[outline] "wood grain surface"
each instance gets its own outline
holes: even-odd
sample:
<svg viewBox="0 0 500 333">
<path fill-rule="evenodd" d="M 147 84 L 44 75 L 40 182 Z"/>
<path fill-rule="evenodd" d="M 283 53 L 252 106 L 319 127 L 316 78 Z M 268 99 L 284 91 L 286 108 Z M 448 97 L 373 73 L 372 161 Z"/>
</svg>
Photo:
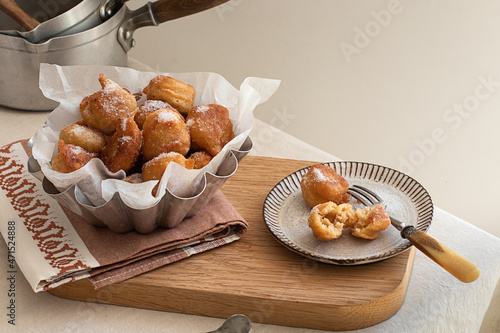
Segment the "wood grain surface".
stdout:
<svg viewBox="0 0 500 333">
<path fill-rule="evenodd" d="M 214 317 L 226 318 L 236 313 L 245 314 L 254 322 L 328 330 L 348 330 L 366 327 L 382 322 L 396 313 L 403 304 L 411 273 L 415 252 L 413 248 L 395 257 L 376 263 L 349 267 L 324 264 L 312 261 L 290 251 L 276 241 L 263 222 L 262 209 L 267 193 L 284 177 L 301 168 L 312 164 L 312 162 L 248 156 L 240 162 L 237 173 L 223 185 L 223 192 L 249 223 L 249 229 L 242 239 L 231 244 L 206 252 L 96 291 L 87 279 L 65 284 L 49 292 L 55 295 L 70 299 Z"/>
</svg>

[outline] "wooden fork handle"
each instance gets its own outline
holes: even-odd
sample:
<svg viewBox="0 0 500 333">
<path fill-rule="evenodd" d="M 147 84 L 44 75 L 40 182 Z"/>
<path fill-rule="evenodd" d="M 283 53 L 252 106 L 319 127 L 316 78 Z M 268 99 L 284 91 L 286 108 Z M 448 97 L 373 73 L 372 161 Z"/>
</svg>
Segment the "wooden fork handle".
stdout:
<svg viewBox="0 0 500 333">
<path fill-rule="evenodd" d="M 13 0 L 0 0 L 0 9 L 12 18 L 24 28 L 28 31 L 30 31 L 37 27 L 40 23 L 35 19 L 22 10 Z"/>
<path fill-rule="evenodd" d="M 480 272 L 478 267 L 474 264 L 448 248 L 440 243 L 430 236 L 421 231 L 415 231 L 404 236 L 412 243 L 412 244 L 434 261 L 458 279 L 463 282 L 467 283 L 475 281 L 479 276 Z"/>
</svg>

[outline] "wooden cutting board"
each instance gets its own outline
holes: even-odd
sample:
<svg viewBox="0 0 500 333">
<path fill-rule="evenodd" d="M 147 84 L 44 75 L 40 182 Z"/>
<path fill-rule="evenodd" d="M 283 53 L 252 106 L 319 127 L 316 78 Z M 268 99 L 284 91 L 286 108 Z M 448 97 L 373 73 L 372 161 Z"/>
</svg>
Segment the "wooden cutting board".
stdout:
<svg viewBox="0 0 500 333">
<path fill-rule="evenodd" d="M 276 241 L 263 222 L 262 213 L 263 202 L 273 186 L 290 173 L 314 163 L 302 161 L 248 156 L 240 162 L 237 173 L 223 185 L 223 192 L 248 222 L 249 229 L 242 239 L 230 244 L 157 269 L 126 281 L 105 287 L 96 291 L 87 279 L 65 284 L 50 291 L 53 295 L 76 300 L 215 317 L 226 318 L 236 313 L 245 314 L 254 322 L 328 330 L 346 330 L 362 328 L 380 323 L 395 314 L 403 304 L 411 273 L 415 253 L 413 248 L 397 256 L 377 263 L 348 267 L 318 263 L 291 252 Z"/>
</svg>

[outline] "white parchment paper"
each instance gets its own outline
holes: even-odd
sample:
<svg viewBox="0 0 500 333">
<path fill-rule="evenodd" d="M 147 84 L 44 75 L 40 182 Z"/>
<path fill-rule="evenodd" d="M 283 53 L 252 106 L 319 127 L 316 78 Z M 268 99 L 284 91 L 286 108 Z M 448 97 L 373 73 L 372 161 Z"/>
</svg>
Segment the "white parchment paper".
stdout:
<svg viewBox="0 0 500 333">
<path fill-rule="evenodd" d="M 143 72 L 128 68 L 105 66 L 63 66 L 42 64 L 40 70 L 40 88 L 45 96 L 61 104 L 48 116 L 46 126 L 37 131 L 33 138 L 33 156 L 38 162 L 45 177 L 62 191 L 76 184 L 93 204 L 97 206 L 105 204 L 117 191 L 125 203 L 131 207 L 138 209 L 145 209 L 155 205 L 165 193 L 167 188 L 176 195 L 186 197 L 190 196 L 205 172 L 215 173 L 229 150 L 238 150 L 247 138 L 255 123 L 253 112 L 256 106 L 268 100 L 279 86 L 280 81 L 276 80 L 252 77 L 246 78 L 238 90 L 219 74 L 203 72 L 195 73 L 169 73 Z M 155 198 L 151 192 L 157 181 L 152 181 L 136 184 L 124 182 L 125 172 L 110 173 L 100 159 L 94 159 L 82 168 L 74 172 L 67 174 L 57 172 L 51 169 L 51 159 L 57 152 L 57 144 L 60 131 L 67 126 L 82 119 L 79 106 L 84 97 L 92 94 L 101 88 L 97 78 L 101 72 L 109 78 L 133 93 L 141 92 L 153 77 L 161 74 L 170 76 L 193 86 L 196 91 L 194 105 L 217 103 L 228 108 L 235 136 L 207 166 L 198 170 L 188 170 L 178 164 L 170 163 L 161 180 L 159 190 Z"/>
</svg>

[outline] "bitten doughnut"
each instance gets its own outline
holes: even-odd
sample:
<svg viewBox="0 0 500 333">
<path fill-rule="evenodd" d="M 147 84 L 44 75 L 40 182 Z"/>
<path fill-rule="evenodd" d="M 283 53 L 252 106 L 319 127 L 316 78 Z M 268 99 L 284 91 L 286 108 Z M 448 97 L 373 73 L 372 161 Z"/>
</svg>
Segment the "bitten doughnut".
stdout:
<svg viewBox="0 0 500 333">
<path fill-rule="evenodd" d="M 63 140 L 59 140 L 58 145 L 59 149 L 59 153 L 54 156 L 52 160 L 52 169 L 59 172 L 64 173 L 69 173 L 77 170 L 81 168 L 85 165 L 92 159 L 98 157 L 98 153 L 91 153 L 83 149 L 82 147 L 70 144 L 65 144 Z"/>
<path fill-rule="evenodd" d="M 80 104 L 80 112 L 87 125 L 100 131 L 107 135 L 111 135 L 115 130 L 119 118 L 126 118 L 135 114 L 137 106 L 135 96 L 111 80 L 107 79 L 104 74 L 100 74 L 99 79 L 102 89 L 91 95 L 84 98 Z"/>
<path fill-rule="evenodd" d="M 81 147 L 87 151 L 93 153 L 99 153 L 104 147 L 106 143 L 106 139 L 105 135 L 98 131 L 94 129 L 78 123 L 70 125 L 66 127 L 60 132 L 59 139 L 64 141 L 67 144 L 72 144 Z"/>
<path fill-rule="evenodd" d="M 187 115 L 189 111 L 193 106 L 193 100 L 196 93 L 194 88 L 188 84 L 185 83 L 168 76 L 162 75 L 154 77 L 144 89 L 143 91 L 147 96 L 147 100 L 160 100 L 168 103 L 183 115 Z"/>
<path fill-rule="evenodd" d="M 143 181 L 156 180 L 160 180 L 168 165 L 172 162 L 174 162 L 183 166 L 188 169 L 193 169 L 194 164 L 194 160 L 186 159 L 183 155 L 173 152 L 168 153 L 164 153 L 152 159 L 144 164 L 142 168 L 142 175 Z M 156 195 L 158 184 L 154 187 L 152 195 Z"/>
<path fill-rule="evenodd" d="M 189 151 L 190 147 L 190 136 L 183 118 L 177 111 L 169 109 L 161 109 L 149 115 L 143 125 L 143 141 L 142 154 L 145 159 L 149 160 L 163 153 L 176 152 L 182 155 L 186 155 Z"/>
<path fill-rule="evenodd" d="M 229 116 L 229 110 L 223 106 L 216 104 L 207 104 L 205 105 L 195 106 L 190 110 L 186 120 L 187 125 L 191 136 L 191 140 L 194 147 L 201 148 L 208 151 L 213 156 L 217 155 L 227 143 L 234 138 L 233 126 Z"/>
<path fill-rule="evenodd" d="M 374 239 L 379 236 L 380 232 L 388 228 L 391 223 L 390 217 L 384 209 L 380 205 L 376 205 L 371 209 L 368 207 L 361 209 L 357 209 L 356 212 L 357 221 L 350 227 L 350 231 L 353 236 L 366 239 Z"/>
<path fill-rule="evenodd" d="M 134 165 L 141 151 L 142 138 L 142 134 L 134 120 L 133 116 L 120 119 L 116 130 L 101 153 L 101 159 L 111 172 L 116 172 L 120 170 L 129 171 Z"/>
<path fill-rule="evenodd" d="M 141 129 L 142 131 L 143 125 L 144 123 L 148 115 L 149 115 L 160 109 L 169 109 L 176 110 L 169 104 L 163 101 L 157 100 L 147 100 L 138 107 L 134 118 L 140 130 Z"/>
<path fill-rule="evenodd" d="M 347 193 L 349 186 L 348 182 L 343 177 L 338 174 L 330 167 L 326 165 L 318 164 L 310 167 L 308 171 L 303 177 L 300 184 L 304 200 L 311 208 L 319 204 L 331 201 L 337 204 L 347 203 L 350 197 Z"/>
<path fill-rule="evenodd" d="M 318 205 L 313 208 L 308 219 L 308 226 L 312 229 L 314 237 L 322 241 L 329 241 L 340 237 L 344 229 L 352 225 L 356 220 L 355 212 L 350 204 L 342 204 L 338 205 L 332 202 L 327 202 Z"/>
</svg>

